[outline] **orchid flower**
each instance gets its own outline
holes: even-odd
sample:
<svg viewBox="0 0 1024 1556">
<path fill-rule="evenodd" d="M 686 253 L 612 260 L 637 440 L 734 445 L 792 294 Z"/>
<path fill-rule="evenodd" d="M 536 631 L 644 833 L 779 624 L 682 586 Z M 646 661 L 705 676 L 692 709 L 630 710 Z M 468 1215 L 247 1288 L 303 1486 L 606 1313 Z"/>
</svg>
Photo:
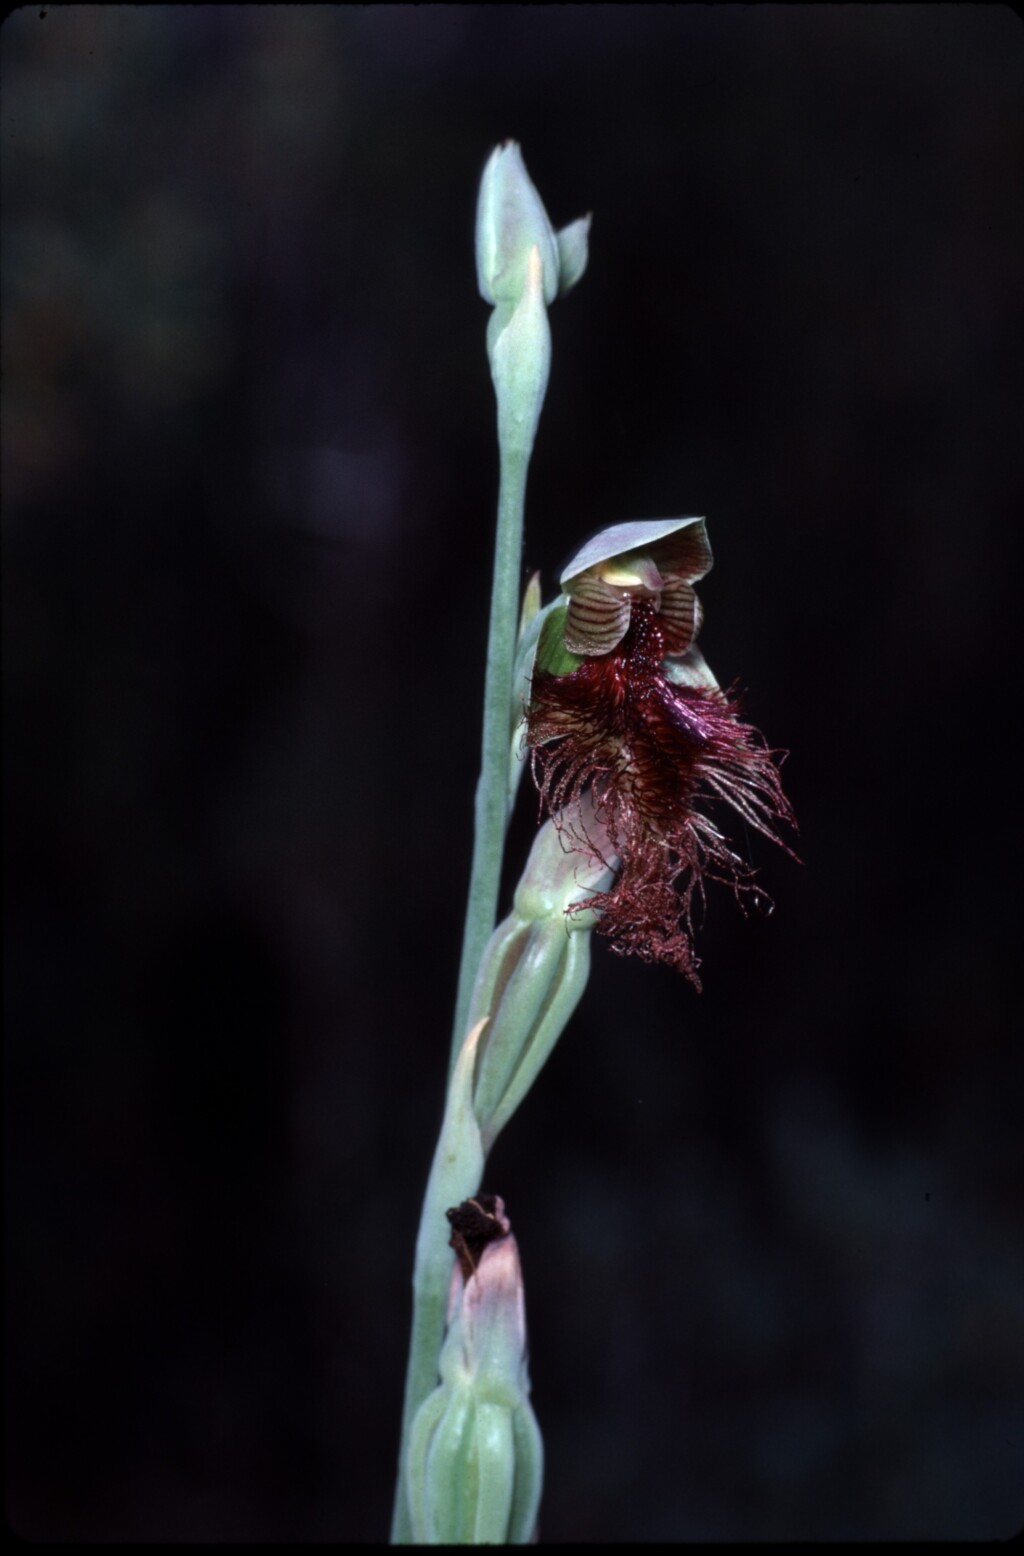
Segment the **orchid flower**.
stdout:
<svg viewBox="0 0 1024 1556">
<path fill-rule="evenodd" d="M 587 543 L 562 572 L 563 599 L 548 614 L 540 631 L 527 711 L 525 739 L 542 799 L 568 846 L 595 860 L 618 864 L 614 884 L 585 903 L 616 951 L 674 965 L 700 989 L 693 939 L 693 903 L 702 896 L 704 877 L 728 881 L 738 895 L 768 900 L 708 807 L 722 801 L 746 823 L 778 843 L 777 824 L 794 820 L 782 790 L 776 759 L 757 730 L 740 718 L 736 697 L 720 688 L 694 644 L 703 614 L 692 586 L 711 569 L 712 556 L 702 517 L 615 524 Z M 585 797 L 597 815 L 607 846 L 582 812 Z"/>
</svg>

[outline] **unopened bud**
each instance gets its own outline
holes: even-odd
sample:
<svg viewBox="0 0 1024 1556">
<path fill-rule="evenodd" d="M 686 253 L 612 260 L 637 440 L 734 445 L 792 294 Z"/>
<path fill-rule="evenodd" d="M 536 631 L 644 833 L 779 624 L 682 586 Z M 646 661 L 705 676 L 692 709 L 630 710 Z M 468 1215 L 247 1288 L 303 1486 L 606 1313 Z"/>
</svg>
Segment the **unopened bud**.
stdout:
<svg viewBox="0 0 1024 1556">
<path fill-rule="evenodd" d="M 527 260 L 532 249 L 537 246 L 542 269 L 543 299 L 549 305 L 558 294 L 560 265 L 558 242 L 544 206 L 524 164 L 518 144 L 510 140 L 494 149 L 482 175 L 476 218 L 476 258 L 478 282 L 482 298 L 493 305 L 519 302 L 525 289 Z"/>
<path fill-rule="evenodd" d="M 580 278 L 587 264 L 589 216 L 577 220 L 556 234 L 538 193 L 527 172 L 518 145 L 511 140 L 495 148 L 484 170 L 478 199 L 475 242 L 477 276 L 481 296 L 495 308 L 487 328 L 487 347 L 498 403 L 499 441 L 504 454 L 529 459 L 549 378 L 551 348 L 546 308 Z"/>
<path fill-rule="evenodd" d="M 485 1243 L 476 1260 L 467 1252 L 468 1278 L 459 1259 L 454 1268 L 449 1303 L 448 1331 L 439 1361 L 440 1384 L 419 1409 L 411 1430 L 408 1466 L 408 1489 L 414 1539 L 420 1543 L 527 1543 L 535 1528 L 543 1474 L 543 1447 L 529 1398 L 524 1291 L 517 1247 L 499 1198 L 491 1197 L 498 1213 L 480 1212 L 498 1225 L 498 1235 Z M 481 1210 L 478 1201 L 471 1201 L 459 1211 Z M 448 1213 L 454 1224 L 458 1211 Z"/>
</svg>

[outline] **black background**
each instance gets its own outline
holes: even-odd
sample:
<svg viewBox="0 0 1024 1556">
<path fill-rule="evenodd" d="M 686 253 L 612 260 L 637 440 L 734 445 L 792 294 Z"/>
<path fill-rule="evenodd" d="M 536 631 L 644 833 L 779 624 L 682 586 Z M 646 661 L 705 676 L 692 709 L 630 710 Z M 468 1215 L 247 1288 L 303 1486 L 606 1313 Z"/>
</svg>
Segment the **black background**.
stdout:
<svg viewBox="0 0 1024 1556">
<path fill-rule="evenodd" d="M 668 970 L 619 960 L 598 940 L 585 1002 L 487 1170 L 514 1218 L 526 1275 L 535 1404 L 547 1445 L 545 1539 L 1005 1537 L 1024 1524 L 1024 1261 L 1019 1033 L 1019 532 L 1022 513 L 1023 30 L 1002 7 L 30 7 L 2 29 L 8 1520 L 39 1540 L 380 1539 L 388 1527 L 417 1213 L 438 1119 L 469 855 L 496 476 L 493 410 L 471 246 L 477 180 L 493 143 L 515 136 L 556 226 L 593 210 L 590 270 L 552 314 L 554 367 L 530 483 L 525 564 L 546 578 L 595 526 L 633 517 L 704 513 L 715 552 L 701 646 L 786 761 L 803 865 L 752 839 L 776 913 L 744 920 L 727 892 L 713 893 L 701 939 L 703 995 Z M 521 859 L 535 820 L 525 788 L 513 846 Z"/>
</svg>

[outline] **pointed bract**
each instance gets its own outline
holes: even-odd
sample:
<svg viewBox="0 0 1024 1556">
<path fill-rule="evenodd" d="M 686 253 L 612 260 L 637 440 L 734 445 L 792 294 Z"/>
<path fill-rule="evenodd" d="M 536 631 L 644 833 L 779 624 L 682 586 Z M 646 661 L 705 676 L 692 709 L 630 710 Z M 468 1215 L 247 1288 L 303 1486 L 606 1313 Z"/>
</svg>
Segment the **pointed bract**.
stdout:
<svg viewBox="0 0 1024 1556">
<path fill-rule="evenodd" d="M 589 234 L 592 218 L 590 213 L 558 231 L 556 235 L 560 267 L 558 295 L 563 296 L 580 280 L 586 268 L 589 255 Z"/>
<path fill-rule="evenodd" d="M 487 339 L 492 375 L 498 402 L 499 441 L 506 451 L 528 457 L 533 445 L 549 377 L 551 356 L 551 336 L 542 289 L 542 267 L 539 248 L 535 245 L 527 257 L 522 294 L 515 306 L 505 303 L 497 307 L 488 324 Z"/>
</svg>

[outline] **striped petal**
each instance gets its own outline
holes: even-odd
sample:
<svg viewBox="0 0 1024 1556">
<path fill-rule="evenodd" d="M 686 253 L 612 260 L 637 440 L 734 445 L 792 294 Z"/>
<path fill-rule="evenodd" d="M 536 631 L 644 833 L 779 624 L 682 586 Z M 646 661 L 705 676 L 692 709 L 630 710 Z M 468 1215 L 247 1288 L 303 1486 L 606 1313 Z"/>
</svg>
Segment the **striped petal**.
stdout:
<svg viewBox="0 0 1024 1556">
<path fill-rule="evenodd" d="M 691 521 L 688 526 L 673 533 L 649 547 L 649 551 L 662 573 L 676 576 L 687 583 L 695 583 L 704 577 L 710 570 L 713 564 L 713 557 L 706 531 L 705 522 L 702 518 Z"/>
<path fill-rule="evenodd" d="M 607 584 L 593 574 L 574 580 L 566 616 L 564 638 L 565 646 L 573 653 L 585 655 L 605 654 L 615 648 L 625 635 L 629 625 L 631 605 L 628 593 Z"/>
<path fill-rule="evenodd" d="M 661 602 L 658 620 L 663 632 L 665 653 L 671 655 L 680 655 L 685 653 L 698 632 L 702 618 L 702 611 L 693 587 L 677 576 L 673 575 L 665 578 L 661 594 Z"/>
</svg>

